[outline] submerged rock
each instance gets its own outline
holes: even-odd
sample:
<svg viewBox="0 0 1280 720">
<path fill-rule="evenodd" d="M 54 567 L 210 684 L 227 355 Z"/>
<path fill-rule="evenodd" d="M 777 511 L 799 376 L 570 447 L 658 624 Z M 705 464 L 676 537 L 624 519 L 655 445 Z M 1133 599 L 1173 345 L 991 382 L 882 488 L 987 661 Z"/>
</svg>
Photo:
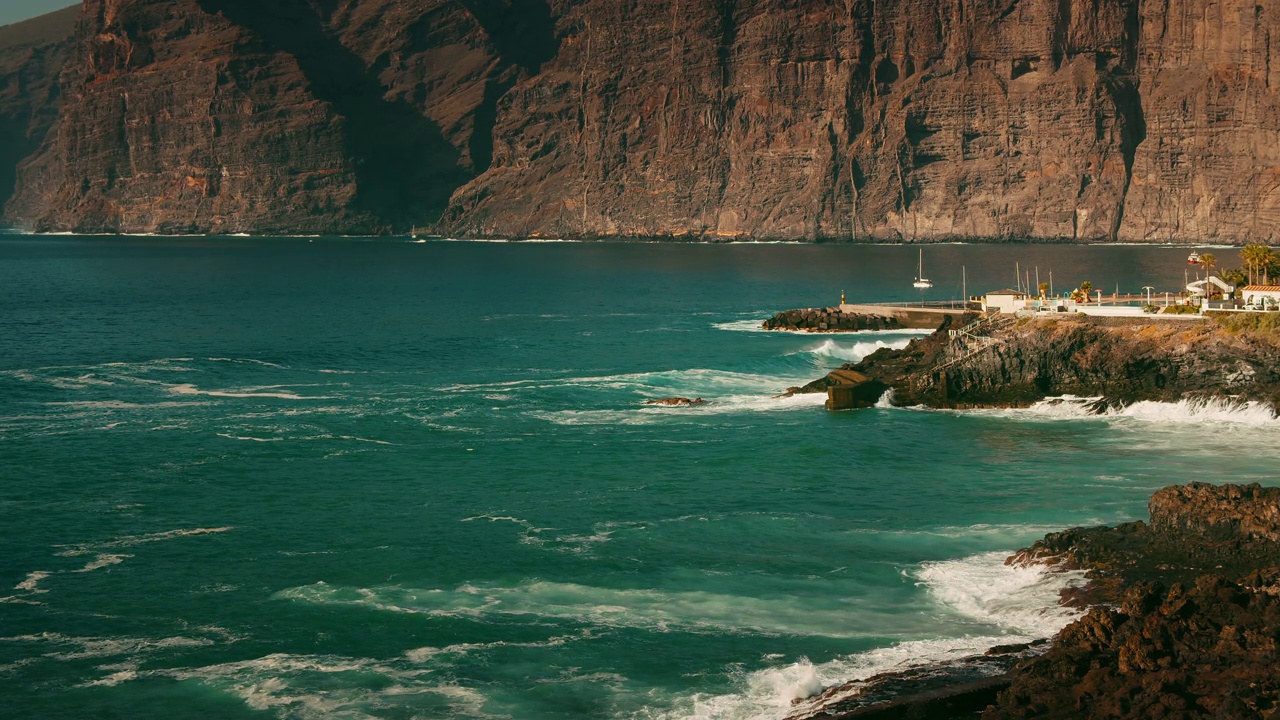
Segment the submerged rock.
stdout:
<svg viewBox="0 0 1280 720">
<path fill-rule="evenodd" d="M 706 401 L 700 397 L 691 399 L 684 397 L 668 397 L 670 398 L 651 399 L 646 401 L 645 405 L 658 405 L 684 407 L 700 405 L 704 404 Z"/>
</svg>

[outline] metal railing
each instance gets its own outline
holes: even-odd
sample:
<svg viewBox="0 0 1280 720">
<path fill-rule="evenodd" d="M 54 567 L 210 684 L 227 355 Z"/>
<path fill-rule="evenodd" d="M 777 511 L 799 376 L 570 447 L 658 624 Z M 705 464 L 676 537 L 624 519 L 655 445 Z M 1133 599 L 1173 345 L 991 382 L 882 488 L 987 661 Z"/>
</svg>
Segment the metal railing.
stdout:
<svg viewBox="0 0 1280 720">
<path fill-rule="evenodd" d="M 914 308 L 941 309 L 956 309 L 961 310 L 968 309 L 969 303 L 963 301 L 953 300 L 951 301 L 895 301 L 879 302 L 857 303 L 848 303 L 854 305 L 861 305 L 891 307 Z"/>
<path fill-rule="evenodd" d="M 962 328 L 948 332 L 953 341 L 949 350 L 958 355 L 934 367 L 933 371 L 935 375 L 961 364 L 991 348 L 1004 343 L 1001 339 L 991 337 L 990 333 L 994 332 L 1007 326 L 1015 321 L 1014 316 L 996 311 L 992 311 Z"/>
</svg>

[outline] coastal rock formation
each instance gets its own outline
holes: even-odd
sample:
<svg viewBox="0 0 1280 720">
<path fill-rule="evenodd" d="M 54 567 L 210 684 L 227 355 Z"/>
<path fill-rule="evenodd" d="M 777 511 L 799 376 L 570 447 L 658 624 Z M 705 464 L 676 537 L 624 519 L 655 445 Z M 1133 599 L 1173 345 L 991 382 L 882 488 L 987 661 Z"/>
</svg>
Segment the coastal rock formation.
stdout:
<svg viewBox="0 0 1280 720">
<path fill-rule="evenodd" d="M 1086 569 L 1105 593 L 1106 606 L 1093 607 L 1085 617 L 1060 632 L 1049 652 L 1022 665 L 1013 675 L 1011 686 L 983 716 L 986 720 L 1039 717 L 1117 718 L 1138 717 L 1189 718 L 1280 718 L 1280 530 L 1280 488 L 1194 483 L 1160 490 L 1150 500 L 1150 524 L 1138 522 L 1116 528 L 1078 529 L 1052 535 L 1011 559 L 1015 562 L 1048 562 Z"/>
<path fill-rule="evenodd" d="M 689 407 L 704 404 L 706 401 L 702 398 L 668 397 L 669 398 L 650 399 L 645 402 L 646 405 L 657 405 L 675 407 Z"/>
<path fill-rule="evenodd" d="M 1280 635 L 1280 596 L 1216 575 L 1205 575 L 1188 585 L 1138 584 L 1126 591 L 1116 608 L 1097 608 L 1059 634 L 1051 650 L 1018 669 L 1011 685 L 982 716 L 983 720 L 1034 718 L 1273 718 L 1280 717 L 1280 653 L 1276 636 Z"/>
<path fill-rule="evenodd" d="M 1280 45 L 1280 0 L 1170 0 L 963 0 L 947 4 L 826 0 L 819 2 L 675 0 L 338 0 L 255 3 L 250 0 L 86 0 L 77 47 L 60 84 L 66 101 L 57 127 L 22 165 L 7 219 L 43 230 L 376 232 L 428 225 L 454 235 L 885 241 L 973 239 L 1280 242 Z M 27 68 L 47 85 L 59 70 L 52 62 Z"/>
<path fill-rule="evenodd" d="M 58 77 L 72 51 L 78 8 L 69 8 L 40 18 L 0 28 L 0 204 L 13 193 L 17 164 L 37 150 L 57 118 L 61 99 Z"/>
<path fill-rule="evenodd" d="M 1009 559 L 1009 563 L 1039 563 L 1088 571 L 1092 587 L 1087 602 L 1095 605 L 1083 617 L 1062 630 L 1047 649 L 1017 646 L 939 665 L 885 674 L 867 681 L 837 685 L 802 703 L 794 718 L 915 718 L 1005 720 L 1060 718 L 1274 719 L 1280 717 L 1280 506 L 1280 488 L 1194 483 L 1162 489 L 1150 499 L 1151 522 L 1137 522 L 1115 527 L 1081 528 L 1053 534 Z M 1074 602 L 1082 598 L 1072 594 L 1063 601 Z"/>
<path fill-rule="evenodd" d="M 1280 336 L 1266 332 L 1235 332 L 1212 321 L 1152 320 L 1108 320 L 1083 317 L 1014 320 L 1004 317 L 974 336 L 947 327 L 900 350 L 882 349 L 858 363 L 844 366 L 893 388 L 895 404 L 953 408 L 1026 406 L 1050 397 L 1075 396 L 1094 399 L 1087 408 L 1096 412 L 1141 401 L 1217 400 L 1240 405 L 1244 398 L 1280 408 Z M 828 376 L 799 390 L 819 393 L 841 381 Z"/>
</svg>

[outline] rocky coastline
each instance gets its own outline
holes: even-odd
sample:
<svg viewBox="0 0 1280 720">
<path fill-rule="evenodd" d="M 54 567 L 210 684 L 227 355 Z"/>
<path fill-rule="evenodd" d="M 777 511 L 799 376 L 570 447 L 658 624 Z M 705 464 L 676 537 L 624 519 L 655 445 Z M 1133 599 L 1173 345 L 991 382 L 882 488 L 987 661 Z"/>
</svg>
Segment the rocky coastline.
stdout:
<svg viewBox="0 0 1280 720">
<path fill-rule="evenodd" d="M 891 389 L 893 405 L 939 408 L 1026 407 L 1039 402 L 1084 402 L 1092 412 L 1104 412 L 1142 401 L 1218 403 L 1240 406 L 1258 402 L 1272 408 L 1280 407 L 1280 334 L 1236 321 L 1142 320 L 1116 324 L 1113 318 L 1064 317 L 1029 318 L 971 313 L 959 318 L 945 318 L 936 333 L 914 340 L 902 350 L 884 349 L 790 392 L 827 392 L 831 410 L 870 407 Z"/>
<path fill-rule="evenodd" d="M 1043 565 L 1051 571 L 1083 570 L 1090 582 L 1079 592 L 1064 592 L 1062 603 L 1087 606 L 1088 613 L 1062 630 L 1048 646 L 999 648 L 940 667 L 908 670 L 834 688 L 798 704 L 791 718 L 889 719 L 893 718 L 1010 720 L 1028 718 L 1258 718 L 1265 720 L 1280 718 L 1280 487 L 1193 483 L 1161 489 L 1149 500 L 1150 519 L 1112 527 L 1079 528 L 1053 534 L 1008 558 L 1007 563 Z"/>
</svg>

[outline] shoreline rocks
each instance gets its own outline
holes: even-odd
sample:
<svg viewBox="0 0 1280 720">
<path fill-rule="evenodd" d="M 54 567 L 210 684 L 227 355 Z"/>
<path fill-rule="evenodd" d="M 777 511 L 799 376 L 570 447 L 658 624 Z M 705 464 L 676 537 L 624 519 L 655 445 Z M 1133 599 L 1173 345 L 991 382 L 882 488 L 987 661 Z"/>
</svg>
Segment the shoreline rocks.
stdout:
<svg viewBox="0 0 1280 720">
<path fill-rule="evenodd" d="M 1049 398 L 1075 396 L 1086 412 L 1103 412 L 1141 401 L 1179 402 L 1188 399 L 1250 409 L 1249 400 L 1280 408 L 1280 335 L 1258 332 L 1235 332 L 1212 321 L 1190 325 L 1159 322 L 1103 325 L 1075 318 L 1015 318 L 1004 316 L 974 324 L 975 314 L 954 324 L 946 322 L 935 334 L 915 340 L 903 350 L 884 349 L 842 368 L 893 389 L 894 404 L 947 408 L 1026 407 Z M 799 388 L 795 392 L 827 392 L 834 410 L 866 406 L 840 402 L 849 391 L 832 389 L 850 383 L 834 372 Z"/>
<path fill-rule="evenodd" d="M 981 655 L 930 668 L 917 668 L 833 687 L 809 701 L 791 718 L 980 718 L 984 720 L 1020 720 L 1034 718 L 1165 718 L 1172 720 L 1199 718 L 1280 718 L 1280 488 L 1254 485 L 1215 485 L 1199 482 L 1159 490 L 1149 501 L 1150 520 L 1111 527 L 1077 528 L 1053 534 L 1008 558 L 1009 564 L 1026 563 L 1086 571 L 1092 583 L 1085 596 L 1064 595 L 1063 602 L 1092 604 L 1086 615 L 1064 628 L 1043 652 L 1013 647 L 1016 663 L 1005 672 L 988 665 L 988 676 L 977 680 L 954 668 L 980 668 Z"/>
</svg>

